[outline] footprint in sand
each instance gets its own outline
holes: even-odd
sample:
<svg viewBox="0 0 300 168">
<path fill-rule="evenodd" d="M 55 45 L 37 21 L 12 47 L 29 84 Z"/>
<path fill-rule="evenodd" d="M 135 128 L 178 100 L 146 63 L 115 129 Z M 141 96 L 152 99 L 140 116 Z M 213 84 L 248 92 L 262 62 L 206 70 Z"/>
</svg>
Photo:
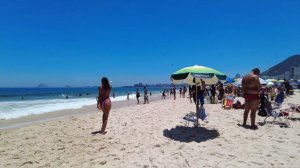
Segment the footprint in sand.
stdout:
<svg viewBox="0 0 300 168">
<path fill-rule="evenodd" d="M 105 157 L 111 157 L 109 156 L 115 157 L 117 155 L 115 154 L 110 154 Z"/>
<path fill-rule="evenodd" d="M 155 147 L 161 147 L 161 145 L 160 144 L 156 144 L 156 145 L 153 146 Z"/>
<path fill-rule="evenodd" d="M 227 155 L 230 157 L 236 158 L 236 156 L 232 155 Z"/>
<path fill-rule="evenodd" d="M 98 164 L 103 165 L 104 165 L 108 162 L 106 161 L 102 161 Z"/>
<path fill-rule="evenodd" d="M 295 159 L 297 157 L 293 156 L 288 156 L 292 159 Z"/>
<path fill-rule="evenodd" d="M 100 151 L 106 148 L 107 147 L 101 147 L 97 150 Z"/>
</svg>

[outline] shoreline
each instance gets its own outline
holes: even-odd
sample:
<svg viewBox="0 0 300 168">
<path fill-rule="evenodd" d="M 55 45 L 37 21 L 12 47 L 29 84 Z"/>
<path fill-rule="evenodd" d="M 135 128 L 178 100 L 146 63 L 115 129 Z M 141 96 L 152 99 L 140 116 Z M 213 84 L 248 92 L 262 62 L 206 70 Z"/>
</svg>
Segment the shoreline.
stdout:
<svg viewBox="0 0 300 168">
<path fill-rule="evenodd" d="M 96 103 L 93 105 L 88 105 L 78 109 L 68 109 L 56 111 L 48 112 L 40 114 L 34 114 L 26 116 L 15 118 L 3 120 L 0 120 L 0 131 L 5 129 L 18 128 L 20 127 L 38 123 L 46 122 L 54 120 L 58 120 L 63 119 L 67 117 L 77 116 L 102 112 L 97 109 L 96 107 Z M 127 100 L 118 101 L 112 102 L 112 109 L 110 110 L 120 109 L 120 108 L 132 106 L 137 105 L 137 100 L 131 98 L 129 101 Z M 152 94 L 152 96 L 149 96 L 149 102 L 162 100 L 161 99 L 161 94 Z M 140 97 L 140 104 L 138 105 L 143 105 L 143 97 Z"/>
</svg>

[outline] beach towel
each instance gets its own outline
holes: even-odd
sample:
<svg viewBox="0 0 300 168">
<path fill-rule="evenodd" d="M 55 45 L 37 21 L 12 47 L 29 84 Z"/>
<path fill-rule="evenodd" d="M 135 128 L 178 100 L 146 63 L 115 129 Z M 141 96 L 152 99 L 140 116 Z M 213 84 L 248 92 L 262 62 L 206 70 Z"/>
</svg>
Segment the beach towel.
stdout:
<svg viewBox="0 0 300 168">
<path fill-rule="evenodd" d="M 198 110 L 198 114 L 199 118 L 203 121 L 206 117 L 205 109 L 202 105 Z"/>
</svg>

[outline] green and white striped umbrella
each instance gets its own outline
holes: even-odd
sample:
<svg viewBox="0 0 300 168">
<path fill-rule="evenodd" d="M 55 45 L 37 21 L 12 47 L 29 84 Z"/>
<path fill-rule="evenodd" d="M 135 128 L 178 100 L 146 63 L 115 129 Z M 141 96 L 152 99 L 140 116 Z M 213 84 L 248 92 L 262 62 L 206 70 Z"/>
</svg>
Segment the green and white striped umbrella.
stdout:
<svg viewBox="0 0 300 168">
<path fill-rule="evenodd" d="M 195 66 L 188 67 L 181 69 L 177 71 L 171 75 L 171 79 L 173 83 L 178 83 L 183 81 L 184 82 L 192 85 L 200 83 L 200 79 L 202 79 L 207 84 L 216 84 L 219 80 L 225 82 L 227 77 L 226 75 L 214 69 L 207 67 L 195 65 Z M 193 79 L 195 78 L 195 83 L 194 83 Z"/>
</svg>

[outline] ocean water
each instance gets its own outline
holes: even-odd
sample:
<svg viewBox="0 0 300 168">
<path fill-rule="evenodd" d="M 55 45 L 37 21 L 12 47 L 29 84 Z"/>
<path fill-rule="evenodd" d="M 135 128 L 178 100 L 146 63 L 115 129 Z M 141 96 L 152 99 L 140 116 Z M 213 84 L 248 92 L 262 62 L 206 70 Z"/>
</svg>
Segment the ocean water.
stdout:
<svg viewBox="0 0 300 168">
<path fill-rule="evenodd" d="M 0 88 L 0 119 L 11 119 L 34 114 L 38 114 L 55 111 L 69 109 L 77 109 L 87 105 L 96 105 L 96 98 L 98 94 L 98 87 L 90 87 L 88 88 Z M 135 95 L 136 87 L 116 87 L 113 88 L 110 96 L 112 101 L 123 101 L 127 100 L 127 93 L 129 93 L 130 99 L 135 99 Z M 148 89 L 152 94 L 161 93 L 163 88 L 154 87 Z M 143 95 L 143 88 L 139 88 L 141 95 Z M 113 93 L 115 94 L 115 98 L 112 97 Z M 68 96 L 68 99 L 65 98 Z"/>
</svg>

